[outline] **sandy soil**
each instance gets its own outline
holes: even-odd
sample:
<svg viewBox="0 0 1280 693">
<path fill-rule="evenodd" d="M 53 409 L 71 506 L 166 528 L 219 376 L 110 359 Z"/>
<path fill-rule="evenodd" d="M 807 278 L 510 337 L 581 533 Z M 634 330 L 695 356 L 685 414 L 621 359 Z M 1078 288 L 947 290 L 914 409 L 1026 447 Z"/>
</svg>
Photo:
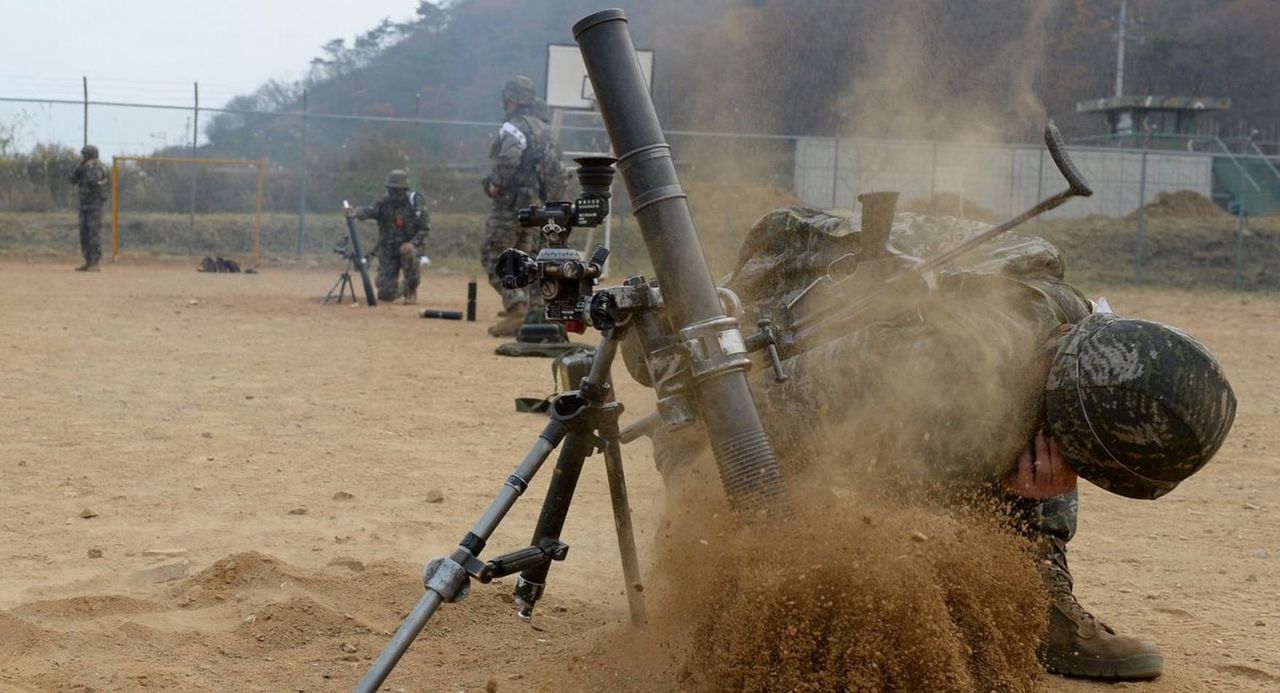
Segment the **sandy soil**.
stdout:
<svg viewBox="0 0 1280 693">
<path fill-rule="evenodd" d="M 407 306 L 318 306 L 338 270 L 274 270 L 258 275 L 202 275 L 185 266 L 117 265 L 97 275 L 72 274 L 69 264 L 0 263 L 0 488 L 0 690 L 348 690 L 422 591 L 417 577 L 422 562 L 453 547 L 542 428 L 542 418 L 515 412 L 512 398 L 550 393 L 548 360 L 498 358 L 484 329 L 498 305 L 483 285 L 478 323 L 422 320 Z M 1087 487 L 1072 559 L 1081 599 L 1122 632 L 1147 635 L 1163 645 L 1167 674 L 1157 682 L 1131 686 L 1151 691 L 1280 689 L 1280 497 L 1274 482 L 1280 403 L 1280 295 L 1124 289 L 1105 292 L 1117 310 L 1178 324 L 1204 340 L 1224 361 L 1240 398 L 1240 417 L 1218 460 L 1176 494 L 1153 504 L 1130 502 Z M 548 595 L 532 628 L 512 618 L 507 585 L 478 586 L 464 604 L 443 608 L 388 682 L 391 689 L 422 691 L 556 689 L 552 674 L 585 666 L 580 655 L 609 647 L 627 614 L 603 471 L 589 463 L 564 535 L 573 548 L 568 561 L 553 568 Z M 646 444 L 624 449 L 642 552 L 650 552 L 664 493 Z M 490 543 L 498 550 L 527 543 L 546 478 L 545 473 Z M 467 277 L 431 275 L 422 290 L 423 306 L 462 309 Z M 650 411 L 652 395 L 629 382 L 619 387 L 629 420 Z M 1094 691 L 1104 686 L 1045 677 L 1048 691 Z M 662 690 L 632 678 L 614 682 L 620 690 Z"/>
</svg>

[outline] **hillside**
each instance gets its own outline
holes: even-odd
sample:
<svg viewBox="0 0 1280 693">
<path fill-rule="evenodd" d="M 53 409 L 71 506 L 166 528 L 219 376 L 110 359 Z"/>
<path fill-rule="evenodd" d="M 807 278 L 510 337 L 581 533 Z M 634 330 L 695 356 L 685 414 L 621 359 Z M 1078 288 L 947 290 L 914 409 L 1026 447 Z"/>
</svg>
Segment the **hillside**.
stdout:
<svg viewBox="0 0 1280 693">
<path fill-rule="evenodd" d="M 1060 121 L 1069 135 L 1097 132 L 1097 118 L 1073 114 L 1074 102 L 1108 94 L 1114 79 L 1113 21 L 1118 0 L 993 0 L 981 3 L 952 3 L 939 0 L 854 0 L 828 3 L 773 0 L 705 0 L 696 4 L 669 0 L 623 0 L 638 45 L 657 49 L 655 99 L 668 128 L 830 134 L 1031 139 L 1048 113 Z M 307 80 L 294 84 L 268 83 L 232 106 L 287 111 L 299 110 L 304 87 L 311 112 L 443 119 L 494 120 L 501 114 L 497 91 L 511 74 L 522 73 L 544 82 L 546 43 L 570 43 L 569 27 L 575 20 L 603 6 L 598 0 L 460 0 L 438 4 L 423 2 L 414 21 L 373 27 L 350 46 L 336 39 L 325 45 Z M 1142 20 L 1143 43 L 1129 46 L 1125 92 L 1229 96 L 1234 108 L 1215 125 L 1225 132 L 1255 127 L 1263 140 L 1280 139 L 1280 66 L 1269 57 L 1271 34 L 1280 23 L 1280 3 L 1263 0 L 1132 0 L 1131 13 Z M 271 126 L 241 116 L 223 115 L 208 128 L 213 148 L 258 147 L 299 134 L 273 120 Z"/>
</svg>

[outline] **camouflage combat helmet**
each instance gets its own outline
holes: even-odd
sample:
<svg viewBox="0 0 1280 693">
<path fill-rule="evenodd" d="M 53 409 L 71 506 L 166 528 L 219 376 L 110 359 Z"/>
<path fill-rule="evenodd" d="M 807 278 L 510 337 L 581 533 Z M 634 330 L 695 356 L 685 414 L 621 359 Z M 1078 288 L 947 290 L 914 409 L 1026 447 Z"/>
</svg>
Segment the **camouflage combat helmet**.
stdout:
<svg viewBox="0 0 1280 693">
<path fill-rule="evenodd" d="M 95 145 L 85 144 L 80 151 L 81 156 L 87 159 L 95 159 L 99 158 L 99 150 Z"/>
<path fill-rule="evenodd" d="M 508 81 L 502 91 L 503 98 L 521 106 L 533 106 L 536 98 L 536 89 L 532 80 L 527 77 L 518 75 Z"/>
<path fill-rule="evenodd" d="M 408 189 L 410 187 L 409 174 L 403 170 L 397 169 L 391 171 L 388 175 L 386 179 L 385 187 L 390 188 Z"/>
<path fill-rule="evenodd" d="M 1237 401 L 1219 363 L 1202 344 L 1177 329 L 1147 321 L 1121 318 L 1111 313 L 1095 313 L 1082 320 L 1064 339 L 1055 356 L 1046 385 L 1046 408 L 1049 426 L 1065 457 L 1080 476 L 1107 490 L 1129 498 L 1154 499 L 1171 491 L 1178 483 L 1200 470 L 1216 453 L 1232 425 Z"/>
</svg>

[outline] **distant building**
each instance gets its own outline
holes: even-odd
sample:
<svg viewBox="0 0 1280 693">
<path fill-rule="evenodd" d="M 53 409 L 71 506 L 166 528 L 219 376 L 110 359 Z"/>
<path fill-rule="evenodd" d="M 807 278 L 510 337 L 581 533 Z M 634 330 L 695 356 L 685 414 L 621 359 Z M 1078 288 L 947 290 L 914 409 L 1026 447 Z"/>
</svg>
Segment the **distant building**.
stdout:
<svg viewBox="0 0 1280 693">
<path fill-rule="evenodd" d="M 1076 140 L 1102 146 L 1133 149 L 1186 151 L 1213 156 L 1212 199 L 1234 213 L 1244 212 L 1252 216 L 1268 214 L 1280 209 L 1280 171 L 1257 147 L 1250 138 L 1218 136 L 1209 123 L 1201 121 L 1204 114 L 1225 111 L 1231 106 L 1229 98 L 1209 97 L 1113 96 L 1076 103 L 1076 112 L 1102 114 L 1106 117 L 1107 134 Z"/>
<path fill-rule="evenodd" d="M 1172 97 L 1147 95 L 1149 96 L 1114 96 L 1078 102 L 1075 111 L 1083 113 L 1100 113 L 1106 116 L 1108 135 L 1121 137 L 1142 134 L 1149 131 L 1165 135 L 1200 135 L 1197 121 L 1202 114 L 1227 110 L 1230 106 L 1230 98 L 1208 97 Z"/>
</svg>

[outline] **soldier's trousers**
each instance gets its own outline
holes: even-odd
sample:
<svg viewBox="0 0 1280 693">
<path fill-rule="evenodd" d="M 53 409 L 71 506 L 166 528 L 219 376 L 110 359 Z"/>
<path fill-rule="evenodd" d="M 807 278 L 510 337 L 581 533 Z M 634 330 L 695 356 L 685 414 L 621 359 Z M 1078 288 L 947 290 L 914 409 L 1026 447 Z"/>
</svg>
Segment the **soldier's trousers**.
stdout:
<svg viewBox="0 0 1280 693">
<path fill-rule="evenodd" d="M 378 301 L 392 302 L 401 295 L 400 276 L 403 272 L 403 292 L 407 294 L 416 292 L 421 280 L 420 255 L 416 248 L 408 252 L 402 252 L 397 248 L 380 248 L 377 252 L 379 266 L 375 282 Z"/>
<path fill-rule="evenodd" d="M 81 253 L 87 263 L 99 263 L 102 254 L 100 236 L 104 209 L 100 208 L 82 208 L 79 212 L 79 230 Z"/>
<path fill-rule="evenodd" d="M 1015 517 L 1033 539 L 1039 536 L 1055 539 L 1063 543 L 1070 541 L 1076 532 L 1079 507 L 1079 493 L 1077 489 L 1065 494 L 1042 500 L 1018 498 L 1012 500 L 1012 506 Z"/>
<path fill-rule="evenodd" d="M 521 303 L 533 309 L 542 305 L 541 293 L 536 286 L 508 290 L 502 286 L 501 278 L 495 273 L 494 266 L 499 256 L 507 249 L 514 248 L 529 253 L 535 252 L 540 246 L 540 235 L 537 229 L 520 227 L 516 221 L 516 205 L 514 199 L 504 196 L 497 198 L 485 225 L 485 239 L 481 249 L 481 263 L 487 274 L 489 285 L 502 296 L 503 309 L 508 312 Z"/>
</svg>

